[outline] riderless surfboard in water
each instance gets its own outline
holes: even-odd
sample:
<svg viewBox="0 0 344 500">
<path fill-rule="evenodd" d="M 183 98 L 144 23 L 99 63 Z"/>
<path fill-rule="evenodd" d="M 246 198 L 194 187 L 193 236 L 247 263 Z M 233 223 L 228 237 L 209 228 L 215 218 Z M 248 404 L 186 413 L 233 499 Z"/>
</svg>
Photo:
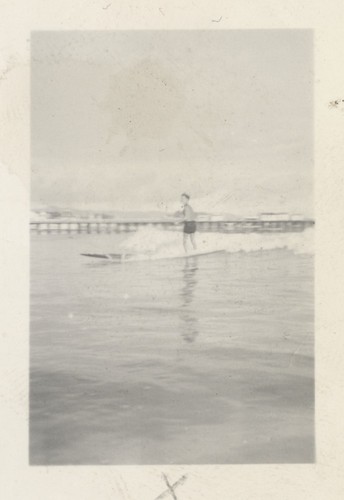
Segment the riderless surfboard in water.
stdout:
<svg viewBox="0 0 344 500">
<path fill-rule="evenodd" d="M 183 216 L 182 220 L 184 224 L 183 233 L 183 245 L 186 253 L 187 251 L 187 245 L 188 239 L 190 239 L 194 250 L 198 249 L 197 248 L 195 237 L 195 233 L 197 228 L 195 220 L 195 214 L 192 208 L 189 203 L 190 196 L 184 192 L 181 196 L 181 201 L 183 205 Z"/>
</svg>

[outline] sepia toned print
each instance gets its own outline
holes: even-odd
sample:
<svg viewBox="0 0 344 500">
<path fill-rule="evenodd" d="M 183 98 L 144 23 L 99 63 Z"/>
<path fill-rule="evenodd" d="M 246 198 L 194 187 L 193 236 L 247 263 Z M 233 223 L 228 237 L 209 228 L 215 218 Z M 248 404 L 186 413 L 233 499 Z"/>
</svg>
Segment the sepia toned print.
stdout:
<svg viewBox="0 0 344 500">
<path fill-rule="evenodd" d="M 314 413 L 313 256 L 313 80 L 312 33 L 305 30 L 220 31 L 34 32 L 32 39 L 31 74 L 32 136 L 31 191 L 30 465 L 312 463 L 315 459 Z"/>
</svg>

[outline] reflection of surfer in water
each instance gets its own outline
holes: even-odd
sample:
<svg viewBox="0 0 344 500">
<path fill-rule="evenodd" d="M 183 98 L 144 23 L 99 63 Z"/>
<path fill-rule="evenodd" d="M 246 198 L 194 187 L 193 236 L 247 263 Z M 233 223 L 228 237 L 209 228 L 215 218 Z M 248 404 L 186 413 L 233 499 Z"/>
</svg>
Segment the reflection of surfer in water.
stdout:
<svg viewBox="0 0 344 500">
<path fill-rule="evenodd" d="M 195 218 L 195 214 L 192 208 L 189 204 L 190 195 L 183 193 L 181 199 L 183 206 L 183 217 L 182 221 L 184 222 L 183 235 L 183 245 L 186 253 L 187 251 L 187 246 L 188 236 L 190 239 L 194 250 L 198 249 L 197 248 L 195 240 L 196 225 Z"/>
<path fill-rule="evenodd" d="M 192 306 L 194 295 L 194 290 L 197 283 L 197 265 L 195 257 L 191 257 L 186 261 L 183 271 L 182 269 L 184 283 L 181 292 L 182 303 L 180 311 L 180 318 L 182 322 L 182 335 L 185 341 L 189 343 L 193 342 L 196 338 L 198 334 L 198 321 L 196 312 Z"/>
</svg>

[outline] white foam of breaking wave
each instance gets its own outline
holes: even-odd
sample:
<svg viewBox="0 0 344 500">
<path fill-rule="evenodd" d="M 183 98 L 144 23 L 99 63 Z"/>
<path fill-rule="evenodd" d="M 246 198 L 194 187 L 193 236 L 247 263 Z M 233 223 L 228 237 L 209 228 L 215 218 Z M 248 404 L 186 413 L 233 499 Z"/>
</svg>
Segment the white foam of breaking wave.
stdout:
<svg viewBox="0 0 344 500">
<path fill-rule="evenodd" d="M 311 228 L 304 231 L 296 233 L 289 232 L 281 233 L 235 233 L 231 234 L 217 233 L 196 233 L 196 238 L 198 250 L 206 252 L 223 249 L 230 253 L 241 252 L 251 252 L 263 250 L 283 249 L 287 249 L 297 254 L 313 254 L 313 236 L 314 230 Z M 129 236 L 121 244 L 123 250 L 128 252 L 139 253 L 155 253 L 159 255 L 170 255 L 174 254 L 178 255 L 183 252 L 182 239 L 182 231 L 168 231 L 158 229 L 151 227 L 144 227 Z"/>
</svg>

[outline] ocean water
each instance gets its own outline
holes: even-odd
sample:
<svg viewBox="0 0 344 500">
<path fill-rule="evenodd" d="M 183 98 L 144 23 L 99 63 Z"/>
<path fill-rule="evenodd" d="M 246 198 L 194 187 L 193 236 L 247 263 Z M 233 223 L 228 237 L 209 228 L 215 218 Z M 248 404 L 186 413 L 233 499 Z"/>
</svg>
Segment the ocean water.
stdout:
<svg viewBox="0 0 344 500">
<path fill-rule="evenodd" d="M 148 229 L 129 235 L 103 234 L 68 234 L 32 235 L 31 250 L 30 407 L 30 463 L 39 465 L 134 464 L 167 464 L 302 463 L 314 461 L 314 393 L 313 278 L 312 231 L 297 234 L 237 235 L 198 234 L 198 247 L 207 249 L 226 248 L 224 253 L 184 259 L 158 260 L 118 264 L 79 256 L 83 252 L 116 252 L 124 249 L 181 253 L 181 234 Z"/>
</svg>

